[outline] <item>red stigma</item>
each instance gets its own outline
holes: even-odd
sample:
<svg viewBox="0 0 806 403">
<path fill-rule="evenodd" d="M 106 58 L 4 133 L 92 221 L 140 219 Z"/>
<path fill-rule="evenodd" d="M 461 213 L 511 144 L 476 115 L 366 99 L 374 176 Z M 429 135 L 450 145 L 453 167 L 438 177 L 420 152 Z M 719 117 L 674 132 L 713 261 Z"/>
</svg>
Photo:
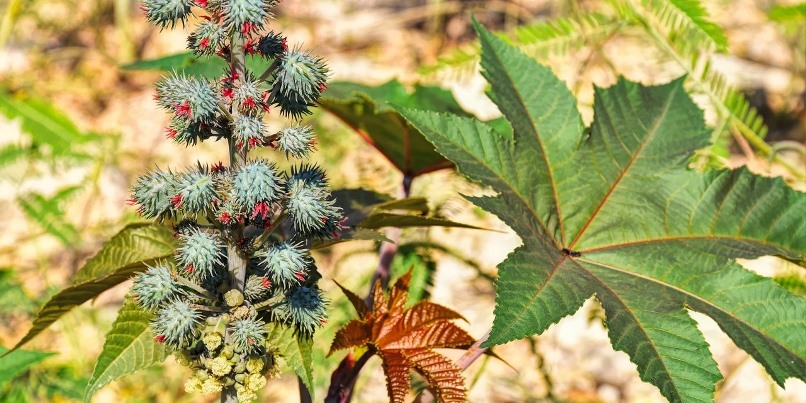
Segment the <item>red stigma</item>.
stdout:
<svg viewBox="0 0 806 403">
<path fill-rule="evenodd" d="M 263 277 L 261 280 L 261 286 L 267 288 L 271 287 L 271 282 L 267 279 L 269 278 Z"/>
<path fill-rule="evenodd" d="M 134 205 L 138 204 L 138 202 L 134 197 L 130 197 L 126 199 L 126 203 L 129 205 Z"/>
<path fill-rule="evenodd" d="M 251 97 L 247 97 L 247 98 L 243 103 L 244 106 L 251 108 L 255 108 L 256 106 L 256 105 L 253 98 Z"/>
<path fill-rule="evenodd" d="M 223 223 L 225 224 L 229 224 L 232 218 L 229 213 L 225 212 L 220 215 L 219 214 L 218 220 Z"/>
<path fill-rule="evenodd" d="M 254 340 L 250 338 L 248 339 L 247 340 L 247 344 L 251 346 L 252 345 L 254 345 Z"/>
<path fill-rule="evenodd" d="M 319 85 L 319 91 L 320 93 L 325 91 L 327 87 L 326 83 L 324 82 L 320 82 Z"/>
<path fill-rule="evenodd" d="M 204 50 L 210 46 L 210 39 L 208 38 L 202 38 L 202 40 L 200 42 L 199 48 L 202 50 Z"/>
<path fill-rule="evenodd" d="M 188 273 L 193 273 L 195 269 L 195 267 L 191 264 L 190 264 L 186 266 L 185 269 Z"/>
<path fill-rule="evenodd" d="M 184 198 L 183 194 L 180 193 L 170 199 L 170 201 L 174 207 L 175 208 L 179 208 L 182 204 Z"/>
<path fill-rule="evenodd" d="M 191 108 L 188 101 L 186 100 L 185 99 L 184 103 L 175 105 L 176 112 L 176 116 L 185 116 L 189 119 L 192 119 L 192 113 Z"/>
<path fill-rule="evenodd" d="M 250 147 L 253 148 L 254 148 L 261 144 L 261 140 L 257 138 L 250 138 L 248 142 Z"/>
<path fill-rule="evenodd" d="M 248 35 L 253 30 L 257 29 L 256 25 L 250 22 L 245 22 L 242 27 L 241 31 L 244 35 Z"/>
<path fill-rule="evenodd" d="M 224 163 L 219 161 L 218 163 L 214 164 L 211 168 L 212 172 L 217 173 L 224 171 L 226 169 L 223 164 Z"/>
<path fill-rule="evenodd" d="M 196 0 L 196 2 L 200 7 L 205 8 L 208 6 L 208 0 Z"/>
<path fill-rule="evenodd" d="M 169 127 L 167 128 L 166 129 L 166 138 L 173 139 L 175 138 L 178 133 L 178 132 L 176 129 Z"/>
<path fill-rule="evenodd" d="M 155 337 L 154 336 L 154 341 L 158 342 L 159 343 L 164 343 L 165 339 L 165 336 L 163 335 L 159 335 Z"/>
<path fill-rule="evenodd" d="M 234 96 L 234 90 L 232 87 L 228 87 L 226 88 L 225 88 L 221 91 L 222 95 L 223 96 L 232 99 Z"/>
<path fill-rule="evenodd" d="M 259 216 L 263 219 L 265 219 L 269 214 L 269 206 L 267 202 L 263 201 L 256 204 L 250 219 L 254 219 L 258 216 Z"/>
<path fill-rule="evenodd" d="M 301 282 L 305 281 L 305 277 L 303 273 L 301 272 L 295 272 L 294 274 L 297 279 Z"/>
<path fill-rule="evenodd" d="M 251 55 L 257 54 L 259 51 L 257 47 L 258 43 L 257 40 L 249 39 L 243 46 L 245 53 Z"/>
</svg>

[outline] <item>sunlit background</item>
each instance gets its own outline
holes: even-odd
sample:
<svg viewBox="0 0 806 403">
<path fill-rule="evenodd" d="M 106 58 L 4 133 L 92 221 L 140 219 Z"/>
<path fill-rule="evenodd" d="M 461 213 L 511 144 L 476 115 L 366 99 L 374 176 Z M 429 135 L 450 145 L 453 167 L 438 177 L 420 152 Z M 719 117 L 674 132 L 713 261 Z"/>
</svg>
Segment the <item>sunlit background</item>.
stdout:
<svg viewBox="0 0 806 403">
<path fill-rule="evenodd" d="M 715 145 L 692 159 L 694 167 L 747 165 L 761 175 L 783 176 L 795 189 L 806 190 L 806 17 L 775 11 L 792 2 L 749 0 L 704 2 L 713 21 L 726 32 L 727 48 L 691 49 L 697 38 L 673 38 L 639 0 L 587 1 L 516 0 L 484 1 L 412 0 L 284 0 L 271 28 L 282 31 L 290 41 L 327 59 L 335 81 L 354 81 L 374 86 L 395 78 L 406 85 L 421 83 L 451 89 L 463 108 L 487 120 L 499 114 L 484 96 L 485 84 L 475 66 L 478 52 L 469 22 L 471 14 L 489 28 L 506 34 L 526 52 L 552 68 L 579 97 L 582 114 L 590 120 L 593 85 L 609 86 L 619 74 L 647 84 L 660 83 L 688 73 L 687 85 L 706 112 L 708 122 L 719 130 Z M 154 104 L 152 83 L 164 73 L 144 69 L 142 61 L 185 52 L 186 36 L 196 22 L 191 20 L 185 29 L 160 31 L 146 22 L 135 0 L 6 0 L 0 3 L 0 244 L 0 345 L 11 348 L 27 331 L 38 308 L 70 282 L 70 278 L 106 239 L 139 217 L 125 201 L 134 178 L 155 166 L 182 168 L 198 160 L 211 163 L 226 159 L 226 147 L 219 141 L 188 149 L 163 138 L 169 117 Z M 471 402 L 595 401 L 663 401 L 657 389 L 640 381 L 634 365 L 609 345 L 599 306 L 591 300 L 579 313 L 535 337 L 500 347 L 497 353 L 508 362 L 481 358 L 465 372 Z M 521 241 L 493 216 L 476 209 L 458 194 L 483 192 L 448 169 L 417 177 L 411 195 L 426 197 L 436 215 L 501 231 L 497 232 L 456 229 L 406 230 L 393 269 L 397 275 L 412 265 L 427 275 L 427 296 L 462 313 L 469 322 L 460 324 L 479 338 L 493 322 L 495 266 Z M 130 283 L 124 283 L 69 313 L 26 346 L 31 364 L 20 372 L 5 372 L 0 364 L 0 402 L 80 401 L 95 362 Z M 306 121 L 315 126 L 320 141 L 315 161 L 325 167 L 335 189 L 362 187 L 397 196 L 402 176 L 382 155 L 338 119 L 320 109 Z M 331 279 L 365 295 L 377 260 L 377 245 L 367 241 L 337 246 L 315 256 L 324 278 L 320 283 L 332 302 L 330 322 L 317 333 L 314 372 L 318 398 L 325 396 L 331 373 L 345 353 L 324 358 L 335 331 L 354 315 Z M 719 331 L 713 320 L 696 316 L 726 379 L 717 388 L 717 401 L 804 401 L 805 383 L 790 379 L 785 390 L 777 387 L 759 366 Z M 97 393 L 95 402 L 176 402 L 204 400 L 184 393 L 183 384 L 189 372 L 169 358 L 164 364 L 116 381 Z M 356 402 L 387 402 L 381 364 L 374 358 L 358 381 Z M 747 263 L 766 275 L 794 278 L 791 290 L 805 292 L 800 272 L 773 258 Z M 287 372 L 264 389 L 264 401 L 297 401 L 297 379 Z M 737 113 L 743 108 L 745 99 L 760 116 Z M 728 81 L 705 71 L 705 62 Z"/>
</svg>

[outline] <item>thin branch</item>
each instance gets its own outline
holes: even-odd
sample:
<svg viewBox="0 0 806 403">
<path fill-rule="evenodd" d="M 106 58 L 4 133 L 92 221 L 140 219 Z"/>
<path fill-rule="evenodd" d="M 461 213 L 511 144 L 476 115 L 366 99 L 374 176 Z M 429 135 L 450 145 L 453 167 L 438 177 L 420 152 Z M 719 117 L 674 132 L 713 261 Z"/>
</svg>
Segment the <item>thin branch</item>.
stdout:
<svg viewBox="0 0 806 403">
<path fill-rule="evenodd" d="M 356 381 L 361 370 L 366 363 L 376 353 L 372 350 L 368 350 L 354 363 L 350 369 L 350 372 L 341 380 L 337 379 L 336 377 L 339 373 L 334 373 L 333 383 L 331 385 L 326 398 L 325 399 L 325 403 L 345 403 L 350 402 Z M 342 361 L 342 365 L 347 362 L 349 355 Z M 338 384 L 334 382 L 339 381 Z"/>
</svg>

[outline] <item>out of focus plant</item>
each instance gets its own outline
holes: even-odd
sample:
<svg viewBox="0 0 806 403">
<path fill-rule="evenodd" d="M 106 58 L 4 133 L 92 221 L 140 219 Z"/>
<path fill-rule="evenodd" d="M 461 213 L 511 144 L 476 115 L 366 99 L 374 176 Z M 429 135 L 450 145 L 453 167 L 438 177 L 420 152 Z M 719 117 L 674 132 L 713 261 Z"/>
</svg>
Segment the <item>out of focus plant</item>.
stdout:
<svg viewBox="0 0 806 403">
<path fill-rule="evenodd" d="M 595 65 L 616 75 L 623 74 L 608 52 L 608 47 L 620 39 L 639 40 L 644 49 L 659 55 L 661 61 L 673 64 L 686 73 L 685 85 L 690 92 L 701 96 L 715 113 L 714 127 L 711 142 L 700 150 L 693 159 L 694 164 L 701 169 L 725 166 L 731 136 L 750 147 L 761 156 L 775 162 L 787 170 L 789 176 L 798 181 L 806 180 L 806 175 L 799 165 L 781 157 L 776 147 L 763 141 L 769 130 L 758 110 L 752 106 L 746 96 L 736 89 L 714 65 L 717 56 L 728 53 L 729 45 L 725 30 L 711 19 L 703 1 L 655 0 L 619 0 L 586 3 L 586 7 L 574 6 L 561 16 L 517 27 L 513 32 L 498 35 L 537 60 L 547 62 L 550 58 L 578 54 L 587 54 L 577 70 L 580 75 Z M 465 74 L 475 69 L 480 56 L 480 44 L 475 43 L 448 52 L 434 65 L 424 68 L 423 72 L 429 74 L 449 72 L 453 74 Z M 777 6 L 769 12 L 772 19 L 797 21 L 793 32 L 799 32 L 799 43 L 792 47 L 795 61 L 794 77 L 801 77 L 803 46 L 803 4 L 791 6 Z M 578 79 L 573 91 L 578 92 L 583 81 Z"/>
</svg>

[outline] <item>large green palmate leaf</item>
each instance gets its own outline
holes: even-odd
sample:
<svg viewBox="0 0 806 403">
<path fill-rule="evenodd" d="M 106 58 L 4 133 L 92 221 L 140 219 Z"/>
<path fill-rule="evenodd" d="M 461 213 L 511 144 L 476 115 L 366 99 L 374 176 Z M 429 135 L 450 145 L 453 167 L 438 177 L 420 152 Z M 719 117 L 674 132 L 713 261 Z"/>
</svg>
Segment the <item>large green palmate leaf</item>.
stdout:
<svg viewBox="0 0 806 403">
<path fill-rule="evenodd" d="M 153 334 L 148 327 L 153 315 L 140 309 L 134 300 L 128 299 L 119 311 L 118 316 L 106 338 L 103 349 L 97 361 L 91 377 L 85 390 L 84 401 L 88 402 L 93 395 L 104 386 L 117 379 L 140 370 L 162 362 L 168 355 L 164 345 L 153 340 Z"/>
<path fill-rule="evenodd" d="M 171 258 L 176 247 L 176 241 L 170 228 L 156 224 L 132 224 L 127 226 L 106 243 L 96 255 L 89 259 L 73 278 L 71 285 L 53 296 L 35 316 L 32 327 L 24 337 L 13 347 L 12 351 L 28 342 L 72 309 L 97 296 L 103 292 L 129 279 L 132 275 L 145 269 L 146 265 L 153 264 L 161 260 Z"/>
<path fill-rule="evenodd" d="M 450 92 L 437 87 L 427 86 L 415 86 L 414 91 L 410 93 L 398 82 L 394 80 L 376 87 L 347 82 L 332 82 L 319 100 L 320 106 L 343 121 L 374 147 L 402 173 L 413 177 L 453 166 L 445 158 L 435 151 L 432 145 L 415 129 L 405 122 L 395 109 L 390 106 L 392 104 L 469 116 L 458 104 Z"/>
<path fill-rule="evenodd" d="M 483 49 L 482 66 L 493 98 L 514 129 L 510 136 L 472 119 L 443 114 L 409 110 L 402 113 L 467 177 L 492 187 L 499 196 L 471 198 L 474 203 L 498 216 L 517 232 L 524 243 L 500 263 L 494 324 L 486 345 L 490 346 L 540 333 L 577 309 L 593 295 L 605 308 L 608 331 L 613 347 L 629 354 L 643 380 L 653 383 L 669 401 L 713 401 L 714 384 L 721 376 L 705 341 L 687 310 L 699 311 L 713 318 L 735 343 L 763 365 L 779 386 L 790 376 L 806 380 L 806 300 L 785 291 L 774 282 L 742 268 L 733 259 L 775 255 L 802 264 L 806 261 L 806 198 L 779 179 L 761 178 L 743 169 L 702 174 L 686 168 L 691 154 L 710 139 L 701 112 L 682 89 L 682 80 L 651 88 L 623 80 L 608 89 L 596 89 L 593 123 L 588 133 L 566 86 L 549 71 L 478 26 Z"/>
</svg>

